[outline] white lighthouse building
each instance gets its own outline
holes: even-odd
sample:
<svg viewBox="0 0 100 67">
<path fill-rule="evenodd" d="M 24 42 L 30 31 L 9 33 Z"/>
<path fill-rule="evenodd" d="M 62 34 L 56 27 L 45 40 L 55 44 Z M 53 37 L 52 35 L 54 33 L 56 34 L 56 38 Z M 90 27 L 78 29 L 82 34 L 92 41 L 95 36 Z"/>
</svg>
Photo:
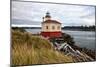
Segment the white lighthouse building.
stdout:
<svg viewBox="0 0 100 67">
<path fill-rule="evenodd" d="M 44 18 L 43 16 L 43 21 L 41 25 L 42 25 L 42 28 L 41 35 L 45 37 L 54 38 L 61 37 L 62 36 L 61 33 L 61 23 L 55 20 L 52 20 L 49 12 L 47 12 L 45 16 Z"/>
</svg>

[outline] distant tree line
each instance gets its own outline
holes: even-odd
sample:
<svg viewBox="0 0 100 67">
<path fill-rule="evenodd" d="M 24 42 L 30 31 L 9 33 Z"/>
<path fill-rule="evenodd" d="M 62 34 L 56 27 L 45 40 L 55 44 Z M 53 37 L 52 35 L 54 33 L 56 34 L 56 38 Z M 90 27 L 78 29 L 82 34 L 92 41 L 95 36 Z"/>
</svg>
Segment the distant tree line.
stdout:
<svg viewBox="0 0 100 67">
<path fill-rule="evenodd" d="M 22 32 L 26 32 L 27 31 L 23 28 L 17 27 L 13 27 L 10 29 Z"/>
<path fill-rule="evenodd" d="M 13 28 L 17 28 L 28 29 L 41 29 L 41 27 L 11 27 Z"/>
<path fill-rule="evenodd" d="M 96 26 L 95 25 L 89 26 L 85 26 L 87 25 L 83 26 L 66 26 L 62 27 L 62 29 L 69 30 L 74 30 L 87 31 L 95 31 L 96 30 Z"/>
</svg>

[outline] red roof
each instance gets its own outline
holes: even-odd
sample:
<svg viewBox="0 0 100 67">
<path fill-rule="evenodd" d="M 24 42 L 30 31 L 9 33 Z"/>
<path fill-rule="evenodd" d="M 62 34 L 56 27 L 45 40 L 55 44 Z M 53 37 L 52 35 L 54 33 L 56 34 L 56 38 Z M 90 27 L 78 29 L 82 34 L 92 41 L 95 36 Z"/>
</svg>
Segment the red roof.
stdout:
<svg viewBox="0 0 100 67">
<path fill-rule="evenodd" d="M 47 20 L 41 23 L 54 23 L 61 24 L 61 23 L 55 20 Z"/>
</svg>

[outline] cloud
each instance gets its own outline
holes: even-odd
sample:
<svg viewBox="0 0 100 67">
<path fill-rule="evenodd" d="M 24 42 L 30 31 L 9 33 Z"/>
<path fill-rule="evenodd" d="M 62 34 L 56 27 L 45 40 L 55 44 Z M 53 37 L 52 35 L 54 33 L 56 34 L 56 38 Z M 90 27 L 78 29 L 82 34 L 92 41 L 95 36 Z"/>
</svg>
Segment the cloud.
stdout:
<svg viewBox="0 0 100 67">
<path fill-rule="evenodd" d="M 52 18 L 53 19 L 57 20 L 61 22 L 63 26 L 66 25 L 66 26 L 69 25 L 94 25 L 95 23 L 95 7 L 93 6 L 89 6 L 73 5 L 65 5 L 57 4 L 41 3 L 28 2 L 12 1 L 12 2 L 12 24 L 19 24 L 34 25 L 40 25 L 42 21 L 42 17 L 46 15 L 45 14 L 48 10 L 51 14 Z M 29 20 L 29 24 L 28 22 Z"/>
</svg>

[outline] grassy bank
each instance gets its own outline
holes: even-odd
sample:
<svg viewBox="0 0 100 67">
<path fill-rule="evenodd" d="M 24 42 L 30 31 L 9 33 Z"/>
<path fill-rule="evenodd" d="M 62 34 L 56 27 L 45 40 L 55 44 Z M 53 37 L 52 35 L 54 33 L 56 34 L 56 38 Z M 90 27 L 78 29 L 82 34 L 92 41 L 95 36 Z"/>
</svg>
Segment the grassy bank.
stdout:
<svg viewBox="0 0 100 67">
<path fill-rule="evenodd" d="M 39 36 L 34 36 L 30 33 L 24 32 L 26 31 L 21 32 L 20 30 L 12 30 L 12 35 L 11 40 L 12 38 L 11 51 L 12 49 L 11 54 L 11 56 L 12 60 L 11 58 L 12 65 L 22 65 L 37 64 L 42 64 L 57 63 L 72 62 L 73 62 L 72 57 L 70 56 L 66 56 L 62 53 L 54 50 L 49 41 L 48 41 L 44 39 Z"/>
</svg>

